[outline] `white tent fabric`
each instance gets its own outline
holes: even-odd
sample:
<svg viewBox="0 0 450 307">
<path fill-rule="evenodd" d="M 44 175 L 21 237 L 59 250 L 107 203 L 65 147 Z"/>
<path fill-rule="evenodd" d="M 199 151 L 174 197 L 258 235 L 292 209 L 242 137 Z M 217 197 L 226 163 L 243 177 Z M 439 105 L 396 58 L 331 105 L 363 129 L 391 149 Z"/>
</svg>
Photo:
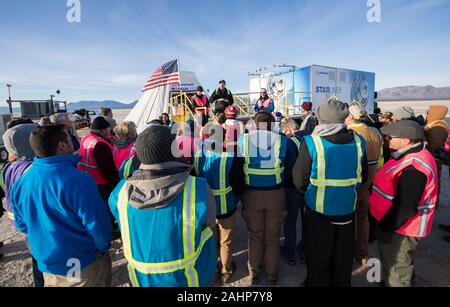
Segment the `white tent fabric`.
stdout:
<svg viewBox="0 0 450 307">
<path fill-rule="evenodd" d="M 134 122 L 138 128 L 138 134 L 146 129 L 148 123 L 154 119 L 158 119 L 161 114 L 169 111 L 169 102 L 172 92 L 190 92 L 195 91 L 200 84 L 194 72 L 180 72 L 181 85 L 170 85 L 149 90 L 144 93 L 135 107 L 129 114 L 125 120 Z"/>
</svg>

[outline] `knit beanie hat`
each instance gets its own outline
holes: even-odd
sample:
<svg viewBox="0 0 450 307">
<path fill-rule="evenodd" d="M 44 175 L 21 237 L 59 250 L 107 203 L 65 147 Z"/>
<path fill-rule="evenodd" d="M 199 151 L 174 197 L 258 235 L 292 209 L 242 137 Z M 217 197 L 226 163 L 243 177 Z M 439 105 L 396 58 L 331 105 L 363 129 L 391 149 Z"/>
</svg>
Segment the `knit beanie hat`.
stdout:
<svg viewBox="0 0 450 307">
<path fill-rule="evenodd" d="M 175 140 L 175 136 L 171 133 L 171 129 L 166 126 L 159 126 L 153 125 L 148 128 L 143 132 L 139 136 L 136 143 L 136 152 L 139 159 L 143 164 L 148 165 L 159 164 L 167 162 L 173 161 L 176 159 L 172 153 L 172 144 Z"/>
<path fill-rule="evenodd" d="M 91 125 L 91 129 L 96 130 L 102 130 L 107 128 L 110 127 L 110 123 L 102 116 L 100 116 L 96 118 L 95 119 Z"/>
<path fill-rule="evenodd" d="M 335 97 L 331 97 L 326 103 L 319 106 L 318 111 L 318 118 L 320 124 L 329 124 L 344 123 L 346 118 L 349 116 L 349 111 L 348 106 L 340 101 Z"/>
<path fill-rule="evenodd" d="M 311 111 L 312 109 L 312 103 L 310 102 L 304 102 L 301 106 L 304 111 Z"/>
</svg>

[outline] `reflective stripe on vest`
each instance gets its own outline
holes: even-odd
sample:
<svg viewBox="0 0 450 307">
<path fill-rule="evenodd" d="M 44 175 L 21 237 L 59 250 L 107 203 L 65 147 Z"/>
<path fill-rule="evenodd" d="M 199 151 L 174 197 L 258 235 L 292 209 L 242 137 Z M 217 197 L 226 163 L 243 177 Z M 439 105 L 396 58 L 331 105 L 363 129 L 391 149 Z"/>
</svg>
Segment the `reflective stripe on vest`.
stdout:
<svg viewBox="0 0 450 307">
<path fill-rule="evenodd" d="M 402 160 L 398 161 L 391 159 L 376 175 L 374 181 L 373 190 L 369 199 L 369 212 L 376 220 L 381 221 L 392 207 L 395 196 L 396 180 L 398 175 L 401 175 L 403 170 L 411 165 L 416 169 L 426 175 L 427 179 L 427 183 L 425 189 L 417 207 L 417 214 L 406 221 L 396 232 L 401 235 L 421 238 L 427 236 L 431 230 L 438 193 L 437 186 L 437 180 L 434 159 L 428 151 L 424 149 L 421 152 L 408 155 Z"/>
<path fill-rule="evenodd" d="M 183 242 L 184 258 L 172 261 L 160 263 L 146 263 L 135 260 L 132 253 L 130 232 L 128 216 L 128 196 L 126 183 L 119 193 L 118 207 L 122 237 L 124 249 L 124 255 L 130 266 L 129 270 L 131 279 L 135 279 L 136 284 L 138 283 L 134 270 L 144 274 L 159 274 L 172 273 L 183 269 L 189 287 L 199 287 L 198 275 L 194 267 L 196 262 L 202 251 L 203 247 L 209 239 L 213 237 L 213 231 L 208 227 L 202 232 L 198 249 L 195 251 L 195 235 L 196 231 L 195 227 L 196 211 L 196 179 L 190 176 L 184 188 L 183 197 L 183 212 L 182 216 L 183 220 Z"/>
<path fill-rule="evenodd" d="M 415 161 L 419 163 L 430 171 L 434 180 L 436 177 L 436 175 L 434 171 L 433 172 L 433 168 L 420 158 L 415 157 L 410 159 L 405 160 L 398 164 L 388 169 L 386 172 L 388 174 L 394 170 L 407 164 L 411 164 L 411 162 Z"/>
<path fill-rule="evenodd" d="M 292 137 L 291 139 L 296 145 L 298 150 L 300 149 L 301 145 L 300 139 L 299 141 L 296 137 Z"/>
<path fill-rule="evenodd" d="M 316 211 L 323 214 L 324 212 L 324 208 L 325 192 L 327 187 L 342 187 L 355 186 L 362 182 L 362 167 L 361 162 L 363 155 L 362 145 L 359 137 L 355 133 L 354 135 L 357 151 L 357 178 L 339 179 L 341 180 L 333 179 L 326 179 L 326 165 L 325 152 L 321 136 L 312 136 L 312 139 L 315 145 L 317 156 L 317 178 L 310 178 L 310 183 L 317 187 L 316 202 Z"/>
<path fill-rule="evenodd" d="M 124 169 L 124 171 L 123 178 L 126 179 L 131 175 L 131 171 L 132 163 L 133 162 L 131 158 L 130 159 L 129 158 L 125 164 Z"/>
<path fill-rule="evenodd" d="M 89 142 L 87 147 L 86 150 L 86 162 L 80 162 L 79 165 L 85 167 L 85 172 L 88 173 L 89 171 L 89 169 L 97 169 L 98 167 L 97 165 L 93 165 L 89 164 L 90 154 L 89 155 L 91 148 L 92 150 L 97 141 L 101 140 L 101 138 L 96 138 L 94 139 L 93 139 Z"/>
<path fill-rule="evenodd" d="M 237 140 L 239 136 L 244 134 L 244 126 L 241 122 L 235 121 L 235 123 L 231 125 L 230 125 L 226 123 L 222 126 L 225 128 L 225 145 L 228 146 L 237 146 L 238 144 Z M 235 141 L 235 138 L 235 131 L 237 131 L 237 137 Z"/>
<path fill-rule="evenodd" d="M 136 149 L 136 141 L 131 148 L 127 160 L 131 158 Z M 119 149 L 118 150 L 117 146 L 114 146 L 113 155 L 114 159 L 116 154 Z"/>
<path fill-rule="evenodd" d="M 429 129 L 437 127 L 445 128 L 448 132 L 449 127 L 446 121 L 442 120 L 438 120 L 436 121 L 435 121 L 426 126 L 426 129 Z"/>
<path fill-rule="evenodd" d="M 302 122 L 300 127 L 300 131 L 304 131 L 306 130 L 306 126 L 309 120 L 309 119 L 313 117 L 312 114 L 309 114 Z"/>
<path fill-rule="evenodd" d="M 246 185 L 250 185 L 250 175 L 265 176 L 276 176 L 276 184 L 282 184 L 282 175 L 284 171 L 284 167 L 280 167 L 281 163 L 280 157 L 281 151 L 281 137 L 278 138 L 274 145 L 274 155 L 275 163 L 274 168 L 270 169 L 260 169 L 250 168 L 250 149 L 249 151 L 250 143 L 250 137 L 247 133 L 244 137 L 244 144 L 245 162 L 244 169 Z"/>
<path fill-rule="evenodd" d="M 227 185 L 227 161 L 230 156 L 231 155 L 227 153 L 223 153 L 221 156 L 219 174 L 219 184 L 220 188 L 215 190 L 211 189 L 213 195 L 219 197 L 220 197 L 220 204 L 215 204 L 220 206 L 220 211 L 222 216 L 228 213 L 227 195 L 233 191 L 231 185 Z M 201 172 L 200 171 L 200 159 L 202 154 L 202 150 L 198 150 L 195 155 L 194 162 L 194 168 L 197 175 L 200 176 Z"/>
<path fill-rule="evenodd" d="M 200 97 L 199 97 L 195 95 L 193 97 L 194 102 L 197 108 L 198 107 L 205 107 L 207 103 L 207 98 L 203 95 Z"/>
<path fill-rule="evenodd" d="M 268 109 L 270 106 L 271 101 L 272 103 L 272 99 L 268 98 L 263 101 L 261 100 L 263 99 L 259 99 L 258 102 L 258 106 L 259 108 L 264 107 L 266 109 Z"/>
</svg>

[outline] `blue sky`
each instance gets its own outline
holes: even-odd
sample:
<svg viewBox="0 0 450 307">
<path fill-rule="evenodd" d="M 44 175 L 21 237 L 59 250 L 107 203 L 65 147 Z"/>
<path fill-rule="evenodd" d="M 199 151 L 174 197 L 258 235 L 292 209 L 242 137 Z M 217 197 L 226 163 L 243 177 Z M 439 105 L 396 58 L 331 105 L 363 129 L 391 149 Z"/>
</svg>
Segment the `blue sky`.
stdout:
<svg viewBox="0 0 450 307">
<path fill-rule="evenodd" d="M 124 102 L 130 102 L 139 98 L 142 86 L 155 69 L 165 62 L 180 57 L 182 70 L 195 71 L 206 88 L 213 89 L 219 79 L 225 78 L 233 92 L 248 91 L 248 73 L 262 67 L 285 63 L 301 66 L 317 64 L 376 72 L 376 89 L 405 85 L 421 85 L 450 86 L 450 0 L 381 0 L 382 23 L 367 23 L 367 0 L 316 1 L 298 0 L 275 1 L 257 0 L 159 0 L 81 0 L 81 23 L 67 23 L 67 0 L 1 0 L 0 21 L 0 97 L 2 106 L 7 98 L 6 83 L 12 83 L 13 99 L 45 99 L 58 88 L 63 92 L 58 98 L 70 101 L 112 99 Z"/>
</svg>

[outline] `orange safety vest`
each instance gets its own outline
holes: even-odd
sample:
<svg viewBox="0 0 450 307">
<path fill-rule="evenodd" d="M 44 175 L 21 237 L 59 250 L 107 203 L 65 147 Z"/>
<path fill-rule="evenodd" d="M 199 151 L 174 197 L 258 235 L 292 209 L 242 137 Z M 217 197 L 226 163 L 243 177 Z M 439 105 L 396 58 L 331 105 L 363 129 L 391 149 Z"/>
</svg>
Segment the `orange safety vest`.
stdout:
<svg viewBox="0 0 450 307">
<path fill-rule="evenodd" d="M 427 236 L 431 231 L 435 213 L 435 207 L 438 197 L 438 175 L 436 163 L 431 153 L 425 149 L 420 152 L 407 155 L 401 160 L 392 159 L 384 165 L 376 175 L 373 184 L 373 190 L 369 199 L 369 212 L 376 220 L 381 221 L 391 207 L 396 196 L 396 189 L 398 182 L 403 170 L 411 165 L 426 175 L 427 179 L 425 190 L 417 206 L 418 213 L 407 221 L 396 233 L 404 236 L 422 238 Z"/>
<path fill-rule="evenodd" d="M 206 107 L 207 103 L 207 99 L 204 95 L 200 97 L 199 97 L 196 95 L 195 94 L 192 98 L 193 102 L 194 101 L 196 108 L 198 108 L 196 111 L 199 113 L 204 114 L 207 112 L 207 108 Z"/>
<path fill-rule="evenodd" d="M 98 166 L 97 162 L 93 154 L 95 146 L 99 143 L 103 143 L 107 145 L 112 151 L 112 146 L 108 141 L 103 138 L 92 133 L 83 138 L 80 145 L 80 149 L 79 154 L 81 157 L 81 161 L 78 165 L 78 169 L 91 175 L 94 179 L 97 185 L 103 185 L 109 182 L 102 176 Z"/>
</svg>

